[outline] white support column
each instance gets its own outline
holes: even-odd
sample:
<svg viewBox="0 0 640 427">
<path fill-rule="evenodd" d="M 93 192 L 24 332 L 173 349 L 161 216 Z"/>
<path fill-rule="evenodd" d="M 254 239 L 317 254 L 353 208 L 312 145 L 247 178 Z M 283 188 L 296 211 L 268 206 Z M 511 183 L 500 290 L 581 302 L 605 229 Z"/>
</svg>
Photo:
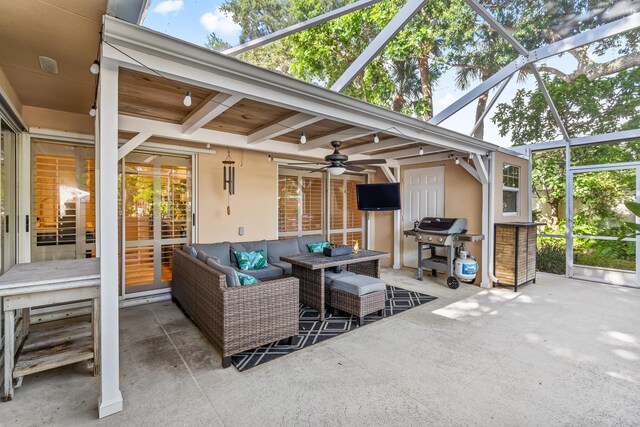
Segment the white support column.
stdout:
<svg viewBox="0 0 640 427">
<path fill-rule="evenodd" d="M 565 206 L 566 214 L 565 212 L 566 222 L 565 231 L 566 247 L 566 269 L 565 276 L 570 279 L 574 274 L 573 253 L 573 237 L 574 239 L 573 230 L 573 199 L 574 195 L 573 188 L 573 179 L 574 175 L 570 168 L 570 150 L 569 143 L 567 143 L 566 162 L 566 202 Z"/>
<path fill-rule="evenodd" d="M 18 246 L 17 263 L 25 263 L 31 261 L 31 230 L 35 221 L 31 216 L 30 204 L 31 202 L 31 160 L 30 151 L 31 145 L 29 133 L 26 132 L 19 135 L 16 153 L 16 160 L 17 168 L 16 175 L 18 192 L 17 209 L 18 219 L 17 223 L 18 231 Z M 27 218 L 29 218 L 28 228 L 27 232 Z"/>
<path fill-rule="evenodd" d="M 485 233 L 485 240 L 488 253 L 489 251 L 489 256 L 486 260 L 483 258 L 482 266 L 483 274 L 481 286 L 487 279 L 486 286 L 487 288 L 491 288 L 497 281 L 494 275 L 494 269 L 495 261 L 493 251 L 495 235 L 495 192 L 496 185 L 495 181 L 496 171 L 495 152 L 490 152 L 488 159 L 488 169 L 489 173 L 488 180 L 488 200 L 487 198 L 488 208 L 487 235 Z"/>
<path fill-rule="evenodd" d="M 101 360 L 101 390 L 99 402 L 99 414 L 100 418 L 122 411 L 123 401 L 119 385 L 119 351 L 118 250 L 118 77 L 118 66 L 113 62 L 102 57 L 100 69 L 97 122 L 96 147 L 96 170 L 99 180 L 97 195 L 100 201 L 98 213 L 99 222 L 98 241 L 100 256 L 101 285 L 100 290 L 100 338 Z"/>
<path fill-rule="evenodd" d="M 408 1 L 369 44 L 365 49 L 329 89 L 340 92 L 353 81 L 353 80 L 384 48 L 404 27 L 411 19 L 423 6 L 427 0 L 408 0 Z"/>
<path fill-rule="evenodd" d="M 394 221 L 394 231 L 393 235 L 394 241 L 393 268 L 393 269 L 397 270 L 401 268 L 401 243 L 402 229 L 401 214 L 401 210 L 395 210 L 393 219 Z M 399 165 L 394 171 L 394 175 L 395 181 L 399 183 L 401 178 L 400 173 L 400 169 Z"/>
<path fill-rule="evenodd" d="M 486 288 L 492 288 L 492 282 L 489 275 L 490 271 L 489 255 L 489 241 L 488 243 L 489 228 L 491 227 L 489 214 L 491 201 L 490 194 L 490 181 L 488 171 L 494 165 L 490 164 L 488 168 L 482 157 L 475 155 L 473 160 L 482 185 L 482 233 L 486 238 L 481 242 L 482 268 L 481 287 Z"/>
</svg>

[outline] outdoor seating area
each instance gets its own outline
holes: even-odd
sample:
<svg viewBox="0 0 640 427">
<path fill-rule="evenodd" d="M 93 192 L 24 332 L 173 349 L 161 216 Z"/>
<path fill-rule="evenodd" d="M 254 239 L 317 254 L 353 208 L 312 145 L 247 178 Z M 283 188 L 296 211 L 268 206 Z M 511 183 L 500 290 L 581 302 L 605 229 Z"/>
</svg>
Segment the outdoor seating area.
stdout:
<svg viewBox="0 0 640 427">
<path fill-rule="evenodd" d="M 639 410 L 631 396 L 638 395 L 638 361 L 629 356 L 637 353 L 636 315 L 640 302 L 636 291 L 541 274 L 535 286 L 524 287 L 518 294 L 508 287 L 484 291 L 466 285 L 453 292 L 442 283 L 416 280 L 413 271 L 382 270 L 384 281 L 439 297 L 423 306 L 339 336 L 246 371 L 221 368 L 221 354 L 192 322 L 170 301 L 122 309 L 120 316 L 122 386 L 128 409 L 98 422 L 95 417 L 98 388 L 89 368 L 81 364 L 33 376 L 19 390 L 21 397 L 0 405 L 1 418 L 16 424 L 104 425 L 143 424 L 162 424 L 178 419 L 185 425 L 244 425 L 258 421 L 265 425 L 333 423 L 338 416 L 343 424 L 535 424 L 634 424 Z"/>
<path fill-rule="evenodd" d="M 298 0 L 19 0 L 0 4 L 0 425 L 421 425 L 636 425 L 640 419 L 640 335 L 637 331 L 640 291 L 640 0 L 540 2 L 495 0 L 372 0 L 313 2 Z"/>
</svg>

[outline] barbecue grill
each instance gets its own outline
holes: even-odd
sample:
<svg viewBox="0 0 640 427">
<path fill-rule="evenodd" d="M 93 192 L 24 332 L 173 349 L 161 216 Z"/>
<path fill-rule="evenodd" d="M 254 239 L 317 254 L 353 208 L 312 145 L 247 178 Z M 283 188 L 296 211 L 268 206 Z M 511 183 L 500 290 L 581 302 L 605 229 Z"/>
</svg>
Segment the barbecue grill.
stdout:
<svg viewBox="0 0 640 427">
<path fill-rule="evenodd" d="M 418 245 L 418 280 L 422 280 L 424 268 L 431 270 L 433 277 L 439 272 L 447 274 L 447 285 L 452 289 L 458 288 L 460 282 L 454 275 L 454 262 L 457 250 L 466 242 L 471 242 L 483 240 L 484 236 L 480 234 L 466 234 L 467 219 L 463 218 L 449 218 L 425 217 L 411 230 L 404 231 L 404 236 L 413 236 Z M 436 251 L 436 248 L 443 248 L 443 251 Z M 426 257 L 422 258 L 424 253 Z"/>
</svg>

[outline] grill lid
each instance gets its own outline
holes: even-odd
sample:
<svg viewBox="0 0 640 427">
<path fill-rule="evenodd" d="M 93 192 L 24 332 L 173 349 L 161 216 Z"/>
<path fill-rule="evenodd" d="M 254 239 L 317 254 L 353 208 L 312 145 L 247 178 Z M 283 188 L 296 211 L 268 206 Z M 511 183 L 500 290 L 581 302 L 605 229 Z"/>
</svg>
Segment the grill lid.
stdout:
<svg viewBox="0 0 640 427">
<path fill-rule="evenodd" d="M 431 232 L 436 232 L 450 234 L 459 234 L 464 232 L 466 227 L 466 219 L 462 218 L 448 218 L 426 217 L 420 221 L 416 231 Z"/>
</svg>

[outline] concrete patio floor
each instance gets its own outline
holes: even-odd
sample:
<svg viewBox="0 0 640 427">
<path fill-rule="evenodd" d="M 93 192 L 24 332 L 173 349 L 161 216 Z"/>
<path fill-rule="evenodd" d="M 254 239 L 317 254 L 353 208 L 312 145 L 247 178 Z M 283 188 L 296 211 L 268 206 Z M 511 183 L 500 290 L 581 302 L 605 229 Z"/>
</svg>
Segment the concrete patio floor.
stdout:
<svg viewBox="0 0 640 427">
<path fill-rule="evenodd" d="M 221 369 L 219 354 L 173 303 L 165 302 L 121 310 L 121 387 L 125 402 L 125 411 L 102 420 L 96 420 L 99 383 L 82 364 L 28 377 L 11 402 L 0 403 L 0 425 L 222 425 L 233 426 L 258 425 L 630 425 L 640 423 L 640 290 L 570 280 L 540 273 L 537 284 L 522 287 L 520 292 L 498 288 L 487 291 L 467 284 L 454 291 L 432 281 L 418 282 L 411 270 L 382 272 L 387 283 L 438 296 L 438 300 L 241 373 L 234 368 Z"/>
</svg>

